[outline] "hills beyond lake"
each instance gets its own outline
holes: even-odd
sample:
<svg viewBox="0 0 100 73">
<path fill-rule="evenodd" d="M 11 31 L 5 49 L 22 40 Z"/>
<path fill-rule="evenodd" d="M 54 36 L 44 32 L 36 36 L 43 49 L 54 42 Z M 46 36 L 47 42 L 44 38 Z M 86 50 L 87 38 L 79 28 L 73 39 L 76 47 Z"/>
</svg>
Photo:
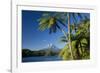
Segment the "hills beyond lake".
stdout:
<svg viewBox="0 0 100 73">
<path fill-rule="evenodd" d="M 26 57 L 39 56 L 55 56 L 59 54 L 60 50 L 59 48 L 58 48 L 54 45 L 49 45 L 48 47 L 41 50 L 36 50 L 38 51 L 34 50 L 26 49 L 22 49 L 22 57 Z"/>
<path fill-rule="evenodd" d="M 90 59 L 90 25 L 90 13 L 86 13 L 76 12 L 70 12 L 48 11 L 44 11 L 26 10 L 22 10 L 22 62 L 29 62 L 50 61 L 67 60 L 65 61 L 72 60 L 83 60 Z M 44 46 L 49 45 L 46 47 Z"/>
</svg>

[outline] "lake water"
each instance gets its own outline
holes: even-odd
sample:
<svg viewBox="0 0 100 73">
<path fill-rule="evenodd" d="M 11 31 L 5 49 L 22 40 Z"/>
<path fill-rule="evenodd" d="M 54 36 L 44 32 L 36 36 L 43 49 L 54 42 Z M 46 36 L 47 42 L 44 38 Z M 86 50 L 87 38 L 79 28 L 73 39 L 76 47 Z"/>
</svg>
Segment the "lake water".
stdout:
<svg viewBox="0 0 100 73">
<path fill-rule="evenodd" d="M 42 56 L 38 57 L 26 57 L 22 58 L 22 62 L 35 62 L 48 61 L 58 61 L 62 60 L 60 57 L 56 56 Z"/>
</svg>

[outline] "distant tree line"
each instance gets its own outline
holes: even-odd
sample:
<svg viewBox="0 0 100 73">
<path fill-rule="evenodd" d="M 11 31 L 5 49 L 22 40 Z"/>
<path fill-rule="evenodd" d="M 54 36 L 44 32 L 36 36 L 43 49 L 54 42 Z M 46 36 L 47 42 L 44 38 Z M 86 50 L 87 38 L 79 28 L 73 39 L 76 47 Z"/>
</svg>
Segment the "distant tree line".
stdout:
<svg viewBox="0 0 100 73">
<path fill-rule="evenodd" d="M 49 49 L 48 50 L 44 50 L 34 51 L 27 49 L 22 49 L 22 57 L 26 57 L 39 56 L 54 56 L 59 54 L 59 52 L 55 52 Z"/>
</svg>

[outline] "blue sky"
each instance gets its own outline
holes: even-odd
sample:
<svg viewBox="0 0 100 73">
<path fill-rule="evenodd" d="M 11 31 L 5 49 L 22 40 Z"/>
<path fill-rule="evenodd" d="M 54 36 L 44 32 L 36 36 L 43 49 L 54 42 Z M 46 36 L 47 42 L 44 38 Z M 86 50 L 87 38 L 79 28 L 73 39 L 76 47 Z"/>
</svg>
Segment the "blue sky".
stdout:
<svg viewBox="0 0 100 73">
<path fill-rule="evenodd" d="M 48 44 L 52 43 L 54 45 L 59 48 L 63 48 L 65 45 L 65 43 L 61 43 L 59 38 L 64 35 L 62 33 L 61 31 L 57 31 L 56 33 L 49 34 L 49 30 L 41 31 L 38 29 L 39 23 L 37 20 L 41 17 L 43 13 L 46 13 L 42 11 L 36 11 L 22 10 L 22 48 L 25 48 L 33 50 L 37 50 L 42 49 L 48 47 Z M 88 16 L 90 15 L 88 14 L 87 14 Z M 51 13 L 53 13 L 52 11 Z"/>
</svg>

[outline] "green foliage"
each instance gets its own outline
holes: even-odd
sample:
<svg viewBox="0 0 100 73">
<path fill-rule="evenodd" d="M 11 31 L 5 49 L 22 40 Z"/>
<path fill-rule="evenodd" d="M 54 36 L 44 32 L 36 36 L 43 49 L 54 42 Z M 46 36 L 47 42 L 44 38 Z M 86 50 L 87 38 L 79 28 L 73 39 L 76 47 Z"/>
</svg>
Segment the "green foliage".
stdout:
<svg viewBox="0 0 100 73">
<path fill-rule="evenodd" d="M 70 60 L 71 58 L 70 53 L 70 49 L 69 51 L 68 45 L 64 45 L 66 46 L 60 51 L 59 56 L 62 57 L 63 60 Z"/>
<path fill-rule="evenodd" d="M 63 37 L 60 37 L 60 41 L 65 43 L 68 42 L 68 37 L 67 40 L 65 36 L 61 36 Z"/>
<path fill-rule="evenodd" d="M 52 14 L 48 12 L 46 13 L 44 13 L 42 17 L 38 20 L 39 22 L 39 30 L 45 31 L 43 30 L 49 29 L 49 33 L 56 33 L 58 28 L 59 29 L 61 30 L 64 35 L 65 36 L 61 37 L 61 41 L 66 43 L 65 47 L 60 51 L 59 56 L 62 57 L 63 60 L 71 60 L 71 57 L 73 53 L 74 60 L 85 59 L 89 59 L 90 57 L 90 21 L 85 15 L 84 17 L 79 13 L 56 13 Z M 64 26 L 66 28 L 70 27 L 71 28 L 67 30 L 69 31 L 67 34 L 63 31 L 62 30 L 64 29 L 60 26 Z M 52 53 L 53 52 L 49 50 L 48 53 L 45 53 L 48 55 Z M 78 19 L 76 18 L 80 18 L 80 21 L 82 22 L 78 23 Z M 74 21 L 72 22 L 74 23 L 70 24 L 70 20 Z M 70 39 L 70 41 L 72 42 L 68 43 Z M 69 49 L 69 45 L 71 46 Z M 68 22 L 69 20 L 69 24 Z"/>
<path fill-rule="evenodd" d="M 90 26 L 89 28 L 90 25 L 89 20 L 85 20 L 81 23 L 80 23 L 78 27 L 76 32 L 74 33 L 76 34 L 71 34 L 71 41 L 72 51 L 74 58 L 74 60 L 85 59 L 90 59 Z M 66 60 L 70 60 L 70 54 L 68 46 L 68 44 L 66 45 L 65 46 L 61 51 L 59 55 L 61 58 L 62 56 L 62 59 Z M 66 40 L 65 37 L 62 37 L 61 41 L 66 42 L 68 42 L 64 40 Z"/>
<path fill-rule="evenodd" d="M 55 33 L 58 29 L 61 30 L 61 26 L 60 28 L 61 24 L 62 26 L 66 26 L 65 23 L 65 17 L 64 19 L 65 12 L 64 14 L 60 13 L 56 13 L 52 14 L 48 13 L 44 13 L 40 19 L 38 20 L 39 24 L 39 30 L 43 31 L 47 29 L 49 29 L 49 33 Z M 61 18 L 61 16 L 62 16 L 62 17 Z"/>
</svg>

